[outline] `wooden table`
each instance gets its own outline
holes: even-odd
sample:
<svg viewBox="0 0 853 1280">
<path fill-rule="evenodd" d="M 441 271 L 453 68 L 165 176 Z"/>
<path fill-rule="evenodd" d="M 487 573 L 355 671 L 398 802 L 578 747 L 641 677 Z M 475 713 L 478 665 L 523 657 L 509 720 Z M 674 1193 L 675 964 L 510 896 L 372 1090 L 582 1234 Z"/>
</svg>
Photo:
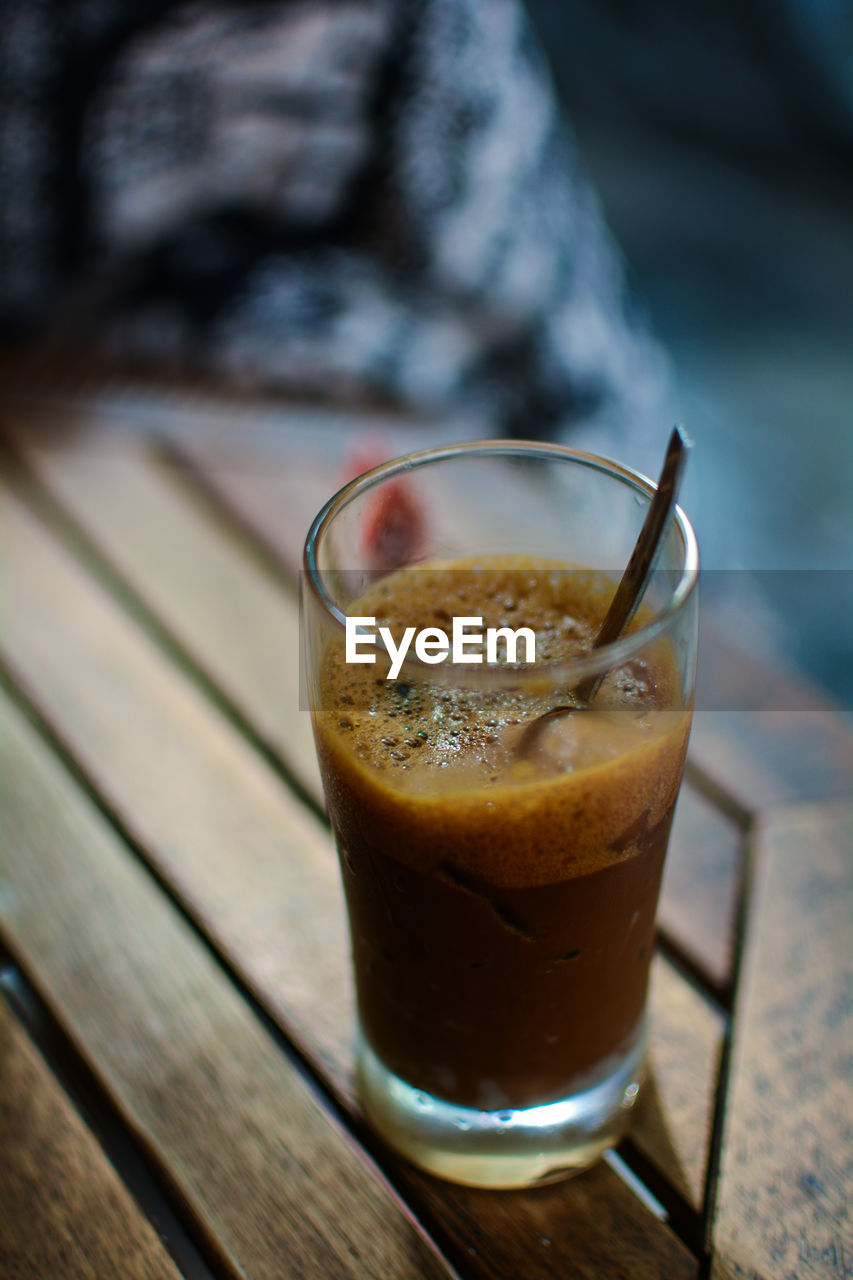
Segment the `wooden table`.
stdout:
<svg viewBox="0 0 853 1280">
<path fill-rule="evenodd" d="M 352 1093 L 352 1006 L 345 926 L 331 837 L 325 823 L 307 713 L 299 709 L 296 564 L 307 521 L 352 464 L 353 441 L 394 452 L 423 443 L 424 429 L 381 415 L 243 401 L 187 387 L 51 378 L 10 362 L 2 399 L 3 614 L 1 656 L 3 835 L 0 865 L 0 1275 L 13 1277 L 409 1277 L 524 1278 L 841 1277 L 853 1274 L 847 1199 L 850 1188 L 851 737 L 841 719 L 797 684 L 775 681 L 719 644 L 706 646 L 705 669 L 762 699 L 765 710 L 699 712 L 664 887 L 652 992 L 651 1078 L 631 1135 L 614 1155 L 577 1179 L 529 1192 L 487 1193 L 443 1184 L 398 1162 L 364 1126 Z"/>
</svg>

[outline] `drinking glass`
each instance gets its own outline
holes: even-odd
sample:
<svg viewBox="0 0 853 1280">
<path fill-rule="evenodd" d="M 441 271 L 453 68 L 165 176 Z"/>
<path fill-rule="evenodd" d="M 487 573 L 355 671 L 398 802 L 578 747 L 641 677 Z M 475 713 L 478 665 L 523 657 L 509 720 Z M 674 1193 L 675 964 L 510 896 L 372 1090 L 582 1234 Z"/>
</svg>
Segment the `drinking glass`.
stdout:
<svg viewBox="0 0 853 1280">
<path fill-rule="evenodd" d="M 358 1011 L 357 1081 L 364 1114 L 390 1145 L 420 1167 L 469 1186 L 510 1187 L 550 1181 L 585 1167 L 621 1138 L 641 1085 L 646 1037 L 646 998 L 659 887 L 690 726 L 695 668 L 698 555 L 693 529 L 679 507 L 666 532 L 655 573 L 631 628 L 617 642 L 593 651 L 589 644 L 636 540 L 655 485 L 625 466 L 558 445 L 486 440 L 415 453 L 376 468 L 348 484 L 318 513 L 306 541 L 303 586 L 308 693 L 329 815 L 336 839 L 349 917 Z M 603 680 L 588 705 L 576 694 L 582 680 L 601 674 Z M 460 619 L 466 643 L 453 653 L 453 629 Z M 401 656 L 404 627 L 416 628 L 408 651 Z M 476 640 L 491 627 L 496 634 L 493 649 Z"/>
</svg>

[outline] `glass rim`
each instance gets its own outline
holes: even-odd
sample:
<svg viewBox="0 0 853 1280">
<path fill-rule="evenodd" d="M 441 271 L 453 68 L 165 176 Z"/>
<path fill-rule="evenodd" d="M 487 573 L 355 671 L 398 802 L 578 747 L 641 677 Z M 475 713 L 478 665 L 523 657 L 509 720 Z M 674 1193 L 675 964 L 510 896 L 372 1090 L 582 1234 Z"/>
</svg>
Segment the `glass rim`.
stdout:
<svg viewBox="0 0 853 1280">
<path fill-rule="evenodd" d="M 650 500 L 656 491 L 656 483 L 633 468 L 597 454 L 554 443 L 509 438 L 466 441 L 407 453 L 376 466 L 355 477 L 330 496 L 313 519 L 303 548 L 303 574 L 305 583 L 328 618 L 344 633 L 348 614 L 330 596 L 323 585 L 315 548 L 336 515 L 358 496 L 383 481 L 432 464 L 460 457 L 533 458 L 574 463 L 618 480 Z M 670 571 L 679 577 L 665 604 L 655 611 L 651 619 L 615 641 L 570 660 L 526 665 L 465 666 L 464 670 L 451 662 L 437 666 L 421 662 L 412 652 L 407 655 L 400 672 L 416 670 L 427 676 L 432 683 L 462 683 L 466 686 L 545 679 L 567 683 L 614 668 L 637 656 L 647 645 L 662 637 L 675 623 L 697 587 L 699 576 L 699 551 L 694 529 L 680 505 L 676 505 L 672 519 L 679 534 L 683 552 L 681 568 Z M 389 572 L 420 568 L 416 563 Z"/>
</svg>

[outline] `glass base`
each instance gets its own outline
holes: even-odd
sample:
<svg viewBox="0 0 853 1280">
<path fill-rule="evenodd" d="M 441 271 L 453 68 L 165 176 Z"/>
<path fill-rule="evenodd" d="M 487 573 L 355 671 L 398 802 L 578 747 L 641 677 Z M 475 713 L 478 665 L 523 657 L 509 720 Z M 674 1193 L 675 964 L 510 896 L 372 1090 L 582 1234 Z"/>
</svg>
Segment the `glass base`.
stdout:
<svg viewBox="0 0 853 1280">
<path fill-rule="evenodd" d="M 361 1038 L 357 1060 L 357 1077 L 360 1096 L 367 1118 L 392 1148 L 419 1167 L 447 1180 L 482 1188 L 516 1188 L 551 1182 L 573 1175 L 593 1164 L 605 1149 L 616 1144 L 622 1136 L 642 1080 L 646 1034 L 640 1033 L 631 1049 L 606 1065 L 608 1073 L 583 1091 L 556 1101 L 526 1108 L 485 1111 L 454 1104 L 412 1087 L 387 1069 Z"/>
</svg>

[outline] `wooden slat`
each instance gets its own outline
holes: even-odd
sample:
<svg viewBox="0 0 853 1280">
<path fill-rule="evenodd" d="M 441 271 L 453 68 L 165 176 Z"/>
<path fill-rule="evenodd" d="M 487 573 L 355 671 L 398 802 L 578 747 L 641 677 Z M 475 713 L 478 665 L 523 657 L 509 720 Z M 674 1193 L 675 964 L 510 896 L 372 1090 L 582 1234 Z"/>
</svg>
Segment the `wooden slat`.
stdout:
<svg viewBox="0 0 853 1280">
<path fill-rule="evenodd" d="M 118 1274 L 130 1280 L 179 1280 L 179 1273 L 156 1232 L 140 1211 L 96 1141 L 2 998 L 0 998 L 0 1274 L 20 1280 L 42 1280 L 72 1276 L 90 1280 Z"/>
<path fill-rule="evenodd" d="M 342 485 L 369 466 L 417 450 L 468 438 L 474 424 L 469 420 L 424 423 L 409 419 L 311 411 L 291 410 L 276 447 L 246 445 L 233 439 L 211 445 L 188 420 L 173 427 L 168 434 L 176 459 L 268 550 L 295 575 L 302 567 L 302 549 L 310 524 L 321 507 Z"/>
<path fill-rule="evenodd" d="M 346 456 L 353 442 L 351 434 L 349 442 L 335 442 L 325 458 L 301 455 L 297 467 L 281 461 L 248 456 L 233 457 L 222 451 L 211 451 L 191 440 L 173 441 L 175 464 L 179 465 L 270 553 L 295 576 L 301 570 L 303 545 L 312 521 L 327 499 L 351 476 Z M 393 456 L 396 450 L 385 445 L 381 455 Z"/>
<path fill-rule="evenodd" d="M 328 1116 L 291 1063 L 276 1047 L 175 909 L 4 697 L 2 751 L 4 834 L 0 918 L 9 943 L 142 1142 L 151 1149 L 198 1220 L 210 1246 L 237 1275 L 257 1278 L 306 1275 L 437 1277 L 448 1273 L 438 1256 L 416 1231 L 357 1147 Z"/>
<path fill-rule="evenodd" d="M 702 1210 L 710 1135 L 723 1028 L 722 1017 L 667 964 L 659 960 L 653 967 L 650 995 L 650 1008 L 653 1030 L 649 1059 L 650 1075 L 639 1102 L 632 1138 L 696 1211 Z"/>
<path fill-rule="evenodd" d="M 301 565 L 301 549 L 311 520 L 328 497 L 358 470 L 383 459 L 471 436 L 471 418 L 425 422 L 382 407 L 326 405 L 244 396 L 222 388 L 212 394 L 209 388 L 108 374 L 99 381 L 50 377 L 49 370 L 44 382 L 32 377 L 6 378 L 5 390 L 0 390 L 0 425 L 15 438 L 27 435 L 40 447 L 91 447 L 95 440 L 155 438 L 171 447 L 183 466 L 192 470 L 295 575 Z"/>
<path fill-rule="evenodd" d="M 473 1274 L 492 1280 L 670 1280 L 697 1280 L 697 1262 L 662 1223 L 657 1222 L 605 1162 L 599 1162 L 594 1168 L 569 1181 L 527 1191 L 489 1192 L 461 1186 L 447 1189 L 436 1180 L 414 1172 L 409 1177 L 409 1185 L 420 1191 L 421 1201 L 440 1216 L 450 1234 L 459 1242 Z"/>
<path fill-rule="evenodd" d="M 368 467 L 408 452 L 443 445 L 459 438 L 470 439 L 471 421 L 460 438 L 459 424 L 432 425 L 427 436 L 389 432 L 377 436 L 361 433 L 354 422 L 343 453 L 339 445 L 333 455 L 318 462 L 315 454 L 296 453 L 296 460 L 260 459 L 245 453 L 240 461 L 194 443 L 177 441 L 174 455 L 184 461 L 200 486 L 210 492 L 290 570 L 300 567 L 303 542 L 312 516 L 343 483 Z M 483 537 L 522 542 L 529 536 L 529 511 L 536 510 L 541 536 L 559 548 L 566 534 L 560 512 L 543 503 L 540 489 L 531 478 L 497 463 L 491 465 L 479 484 L 472 484 L 468 471 L 445 475 L 441 484 L 425 482 L 418 500 L 427 540 L 434 539 L 441 549 L 453 542 L 463 546 L 482 546 Z M 300 481 L 299 521 L 281 518 L 282 503 L 293 483 L 294 470 Z"/>
<path fill-rule="evenodd" d="M 642 1259 L 643 1235 L 633 1195 L 602 1164 L 571 1183 L 533 1191 L 501 1193 L 500 1197 L 459 1187 L 449 1197 L 438 1192 L 439 1184 L 424 1175 L 403 1173 L 409 1187 L 446 1222 L 449 1214 L 457 1235 L 468 1240 L 485 1265 L 485 1275 L 542 1280 L 566 1276 L 603 1280 L 624 1275 L 635 1278 L 661 1267 L 663 1275 L 694 1274 L 694 1264 L 674 1250 L 668 1261 L 658 1256 Z M 648 1078 L 632 1131 L 633 1140 L 696 1211 L 702 1204 L 711 1118 L 712 1092 L 720 1044 L 720 1020 L 665 962 L 657 961 L 653 968 L 651 997 L 652 1037 Z M 524 1259 L 524 1272 L 518 1271 L 519 1259 Z"/>
<path fill-rule="evenodd" d="M 306 810 L 221 716 L 16 497 L 0 487 L 4 556 L 4 622 L 0 646 L 8 665 L 36 700 L 124 825 L 189 908 L 217 938 L 241 973 L 256 965 L 255 982 L 288 992 L 288 1008 L 277 1005 L 278 1016 L 298 1019 L 311 1053 L 319 1056 L 343 1088 L 340 1060 L 341 1027 L 350 1026 L 351 995 L 341 977 L 347 970 L 344 915 L 336 863 L 326 828 Z"/>
<path fill-rule="evenodd" d="M 849 794 L 853 781 L 853 734 L 844 718 L 828 706 L 783 707 L 760 710 L 698 710 L 695 715 L 689 757 L 743 810 L 760 811 L 781 804 L 831 799 Z"/>
<path fill-rule="evenodd" d="M 659 925 L 689 958 L 710 977 L 718 988 L 724 988 L 730 979 L 741 862 L 742 831 L 730 818 L 696 791 L 687 781 L 679 797 L 666 865 L 658 921 Z"/>
<path fill-rule="evenodd" d="M 714 603 L 712 587 L 711 600 L 700 611 L 699 663 L 691 756 L 704 771 L 732 796 L 741 809 L 754 812 L 777 804 L 819 800 L 847 794 L 853 785 L 853 721 L 839 714 L 840 708 L 827 693 L 810 684 L 805 674 L 794 675 L 753 653 L 740 639 L 737 617 L 728 606 Z"/>
<path fill-rule="evenodd" d="M 156 617 L 318 801 L 321 791 L 308 711 L 299 706 L 299 616 L 281 581 L 276 583 L 206 509 L 191 501 L 175 479 L 174 468 L 157 462 L 138 436 L 100 434 L 79 439 L 72 448 L 26 448 L 27 459 L 43 482 Z"/>
<path fill-rule="evenodd" d="M 242 975 L 346 1097 L 350 1094 L 351 1001 L 338 878 L 327 833 L 293 801 L 280 783 L 212 708 L 27 511 L 7 495 L 5 514 L 7 624 L 2 641 L 8 666 L 30 692 L 111 807 Z M 612 1193 L 645 1241 L 646 1260 L 637 1275 L 691 1274 L 693 1262 L 670 1235 L 607 1169 L 595 1176 L 602 1197 Z M 495 1237 L 495 1254 L 503 1256 L 523 1201 L 504 1197 L 479 1201 L 484 1238 Z M 591 1192 L 566 1184 L 564 1209 L 587 1204 Z M 457 1192 L 437 1185 L 431 1195 L 447 1218 Z M 706 1099 L 695 1098 L 690 1124 L 703 1128 Z M 583 1219 L 594 1236 L 599 1230 L 591 1220 Z M 623 1245 L 614 1240 L 615 1260 Z M 453 1230 L 465 1228 L 452 1216 Z"/>
<path fill-rule="evenodd" d="M 762 823 L 756 842 L 756 873 L 740 988 L 715 1231 L 714 1276 L 719 1280 L 746 1277 L 767 1280 L 790 1276 L 811 1280 L 849 1275 L 853 1252 L 850 1212 L 853 1111 L 850 1052 L 853 1041 L 853 855 L 853 803 L 782 809 Z"/>
</svg>

